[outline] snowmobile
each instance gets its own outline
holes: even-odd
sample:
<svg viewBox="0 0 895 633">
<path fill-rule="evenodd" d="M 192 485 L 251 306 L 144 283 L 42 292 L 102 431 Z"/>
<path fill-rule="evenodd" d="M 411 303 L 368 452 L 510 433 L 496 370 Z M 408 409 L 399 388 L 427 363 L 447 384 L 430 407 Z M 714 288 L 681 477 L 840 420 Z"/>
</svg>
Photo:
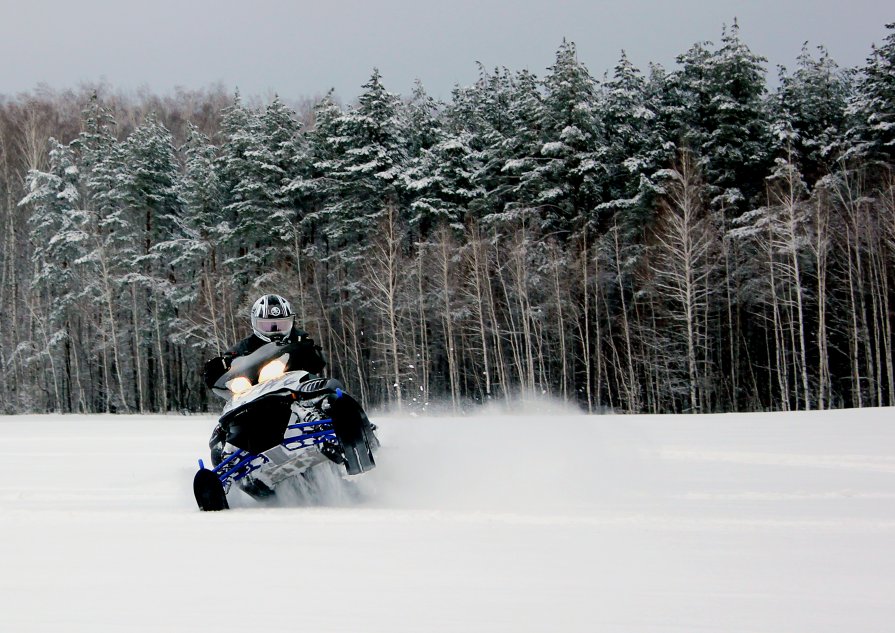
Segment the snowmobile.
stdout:
<svg viewBox="0 0 895 633">
<path fill-rule="evenodd" d="M 211 464 L 209 469 L 201 458 L 193 487 L 198 507 L 204 511 L 229 509 L 227 495 L 234 485 L 258 500 L 273 496 L 278 485 L 293 477 L 307 475 L 309 470 L 327 462 L 338 464 L 349 475 L 357 475 L 375 468 L 374 452 L 379 446 L 375 429 L 357 401 L 346 393 L 338 380 L 320 377 L 303 370 L 287 371 L 290 354 L 296 354 L 298 349 L 295 343 L 270 342 L 248 355 L 235 358 L 230 367 L 214 384 L 213 392 L 228 400 L 209 441 Z"/>
</svg>

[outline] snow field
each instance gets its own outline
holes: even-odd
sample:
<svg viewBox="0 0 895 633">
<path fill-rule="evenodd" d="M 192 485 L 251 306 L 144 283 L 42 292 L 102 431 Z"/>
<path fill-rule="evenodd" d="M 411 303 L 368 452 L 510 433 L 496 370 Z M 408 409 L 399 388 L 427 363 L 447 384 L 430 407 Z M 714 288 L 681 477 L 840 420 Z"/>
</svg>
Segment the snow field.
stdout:
<svg viewBox="0 0 895 633">
<path fill-rule="evenodd" d="M 375 417 L 383 444 L 375 471 L 347 482 L 324 472 L 310 488 L 288 490 L 280 504 L 263 506 L 232 492 L 232 512 L 202 514 L 194 506 L 190 481 L 215 419 L 207 416 L 20 416 L 0 418 L 0 631 L 188 631 L 245 628 L 261 631 L 489 631 L 758 632 L 889 631 L 895 615 L 895 411 L 888 409 L 801 414 L 699 416 L 582 416 L 550 409 L 524 415 L 485 415 L 469 418 Z"/>
</svg>

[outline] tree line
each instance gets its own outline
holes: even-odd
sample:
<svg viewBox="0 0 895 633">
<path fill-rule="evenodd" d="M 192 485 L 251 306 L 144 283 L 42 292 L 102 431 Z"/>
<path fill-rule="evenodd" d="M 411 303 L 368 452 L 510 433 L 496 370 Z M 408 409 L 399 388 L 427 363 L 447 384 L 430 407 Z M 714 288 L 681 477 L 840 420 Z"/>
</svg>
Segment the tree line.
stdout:
<svg viewBox="0 0 895 633">
<path fill-rule="evenodd" d="M 736 23 L 723 30 L 719 44 L 696 43 L 668 70 L 652 63 L 644 73 L 623 57 L 599 80 L 578 60 L 574 43 L 563 41 L 545 75 L 481 67 L 475 84 L 456 87 L 446 103 L 431 98 L 420 83 L 407 98 L 389 92 L 375 69 L 355 103 L 343 107 L 333 94 L 297 104 L 250 102 L 219 89 L 121 98 L 104 89 L 62 93 L 43 90 L 0 100 L 0 306 L 0 411 L 197 411 L 215 408 L 199 378 L 202 363 L 249 332 L 248 308 L 258 295 L 273 291 L 291 299 L 300 323 L 322 346 L 330 371 L 367 405 L 422 410 L 442 401 L 456 409 L 521 395 L 550 395 L 591 411 L 682 412 L 813 409 L 895 405 L 893 314 L 895 307 L 895 23 L 861 68 L 840 69 L 823 47 L 804 47 L 793 71 L 782 68 L 770 89 L 764 59 L 748 49 Z"/>
</svg>

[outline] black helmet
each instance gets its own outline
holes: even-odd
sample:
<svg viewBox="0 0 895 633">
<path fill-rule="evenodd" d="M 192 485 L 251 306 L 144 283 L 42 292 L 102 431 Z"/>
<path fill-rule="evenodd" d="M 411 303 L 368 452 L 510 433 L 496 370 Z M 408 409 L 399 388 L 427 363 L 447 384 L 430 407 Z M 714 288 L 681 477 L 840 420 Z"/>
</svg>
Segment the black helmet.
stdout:
<svg viewBox="0 0 895 633">
<path fill-rule="evenodd" d="M 279 295 L 269 294 L 261 297 L 254 304 L 251 311 L 251 321 L 254 334 L 263 340 L 270 342 L 284 339 L 291 331 L 294 321 L 294 314 L 288 301 Z"/>
</svg>

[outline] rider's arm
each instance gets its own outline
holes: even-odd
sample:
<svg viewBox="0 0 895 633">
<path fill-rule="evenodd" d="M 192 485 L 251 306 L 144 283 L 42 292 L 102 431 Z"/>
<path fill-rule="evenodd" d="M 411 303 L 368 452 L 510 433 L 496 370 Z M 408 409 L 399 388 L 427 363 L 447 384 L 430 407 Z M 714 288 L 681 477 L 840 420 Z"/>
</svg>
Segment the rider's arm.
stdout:
<svg viewBox="0 0 895 633">
<path fill-rule="evenodd" d="M 322 375 L 326 364 L 322 354 L 322 348 L 318 345 L 314 344 L 313 340 L 307 338 L 307 348 L 305 364 L 306 365 L 305 369 L 315 374 Z"/>
<path fill-rule="evenodd" d="M 203 369 L 203 379 L 207 387 L 211 389 L 217 381 L 230 367 L 234 355 L 226 352 L 224 355 L 216 357 L 206 362 Z"/>
<path fill-rule="evenodd" d="M 322 355 L 322 348 L 314 343 L 313 339 L 308 336 L 307 332 L 296 329 L 294 332 L 295 339 L 300 348 L 300 354 L 295 366 L 290 363 L 290 369 L 301 369 L 314 374 L 323 375 L 323 370 L 326 365 Z"/>
</svg>

